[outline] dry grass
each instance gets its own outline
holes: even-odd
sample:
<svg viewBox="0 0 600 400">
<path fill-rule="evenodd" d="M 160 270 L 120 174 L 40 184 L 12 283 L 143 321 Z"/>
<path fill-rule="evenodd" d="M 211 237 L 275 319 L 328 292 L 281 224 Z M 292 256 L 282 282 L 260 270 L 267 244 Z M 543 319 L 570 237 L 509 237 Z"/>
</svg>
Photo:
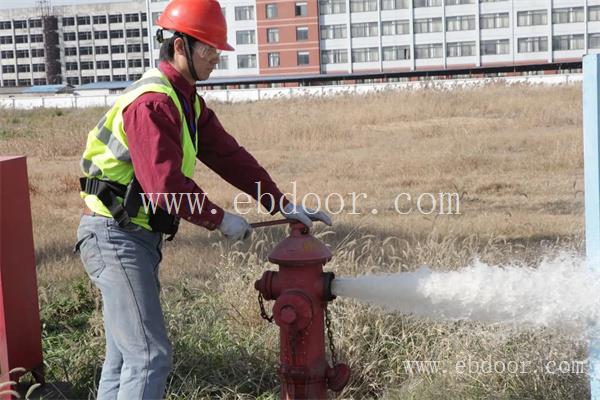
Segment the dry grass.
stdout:
<svg viewBox="0 0 600 400">
<path fill-rule="evenodd" d="M 369 197 L 357 204 L 362 215 L 336 215 L 332 230 L 315 229 L 336 255 L 328 266 L 340 275 L 407 270 L 426 264 L 436 268 L 460 268 L 476 256 L 494 264 L 516 258 L 532 263 L 545 253 L 566 247 L 581 250 L 583 223 L 583 187 L 580 86 L 545 88 L 496 86 L 470 90 L 385 93 L 365 97 L 309 98 L 240 104 L 212 104 L 224 126 L 261 162 L 284 191 L 291 190 L 291 181 L 297 181 L 299 195 L 310 191 L 318 194 L 364 192 Z M 162 275 L 166 313 L 176 351 L 176 367 L 169 384 L 169 398 L 235 397 L 272 397 L 275 392 L 276 331 L 259 319 L 252 283 L 268 265 L 265 258 L 275 242 L 284 237 L 284 230 L 275 228 L 256 233 L 251 243 L 231 245 L 217 235 L 186 224 L 175 242 L 165 247 Z M 26 154 L 28 158 L 36 246 L 45 331 L 46 357 L 55 379 L 72 381 L 78 394 L 92 393 L 102 357 L 101 317 L 97 309 L 97 299 L 83 276 L 79 260 L 71 253 L 81 204 L 77 194 L 78 161 L 87 133 L 103 113 L 101 109 L 80 110 L 1 111 L 0 116 L 0 154 Z M 402 360 L 435 359 L 450 361 L 465 357 L 498 359 L 581 358 L 584 348 L 551 332 L 529 332 L 514 336 L 505 334 L 502 328 L 471 323 L 431 323 L 403 316 L 383 315 L 344 299 L 334 302 L 336 338 L 344 356 L 356 372 L 343 397 L 377 397 L 411 399 L 438 398 L 581 398 L 587 394 L 586 376 L 560 375 L 456 375 L 408 376 L 402 368 Z M 399 193 L 458 192 L 461 196 L 461 215 L 398 215 L 393 208 L 394 197 Z M 200 164 L 196 179 L 215 202 L 229 208 L 237 191 Z"/>
</svg>

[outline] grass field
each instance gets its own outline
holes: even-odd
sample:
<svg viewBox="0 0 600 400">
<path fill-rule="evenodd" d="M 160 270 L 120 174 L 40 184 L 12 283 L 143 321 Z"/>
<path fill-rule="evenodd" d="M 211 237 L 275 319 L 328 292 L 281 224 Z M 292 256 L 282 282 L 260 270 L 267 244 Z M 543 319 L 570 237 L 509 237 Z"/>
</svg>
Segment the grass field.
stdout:
<svg viewBox="0 0 600 400">
<path fill-rule="evenodd" d="M 477 257 L 494 265 L 516 259 L 529 263 L 564 249 L 582 252 L 583 212 L 582 110 L 580 87 L 512 87 L 494 86 L 481 89 L 378 94 L 366 97 L 308 98 L 240 104 L 211 104 L 225 127 L 259 160 L 285 192 L 297 181 L 298 194 L 366 193 L 368 197 L 357 204 L 359 215 L 335 214 L 333 228 L 316 225 L 315 232 L 332 250 L 335 258 L 326 266 L 338 275 L 355 275 L 373 272 L 413 270 L 425 264 L 437 269 L 458 269 Z M 277 328 L 260 319 L 253 282 L 270 266 L 266 255 L 285 234 L 283 227 L 256 231 L 247 243 L 230 244 L 217 234 L 185 223 L 175 241 L 166 245 L 161 269 L 164 309 L 175 351 L 175 368 L 168 383 L 168 398 L 277 398 Z M 461 359 L 520 361 L 579 360 L 585 358 L 586 346 L 549 329 L 512 332 L 508 327 L 460 321 L 444 323 L 419 320 L 410 316 L 384 314 L 346 299 L 337 299 L 332 305 L 335 339 L 342 359 L 351 365 L 354 375 L 340 398 L 446 399 L 579 399 L 587 397 L 587 376 L 580 374 L 412 374 L 403 367 L 406 360 L 436 360 L 451 363 Z M 82 203 L 78 196 L 78 162 L 88 133 L 104 109 L 0 111 L 0 154 L 26 154 L 28 159 L 46 366 L 50 380 L 68 382 L 73 386 L 69 398 L 93 398 L 103 356 L 102 322 L 98 295 L 85 277 L 79 258 L 72 253 Z M 460 195 L 460 215 L 399 215 L 394 209 L 394 198 L 404 191 L 415 198 L 424 193 L 455 192 Z M 200 164 L 196 179 L 215 202 L 230 210 L 236 190 Z M 251 221 L 266 217 L 250 214 Z"/>
</svg>

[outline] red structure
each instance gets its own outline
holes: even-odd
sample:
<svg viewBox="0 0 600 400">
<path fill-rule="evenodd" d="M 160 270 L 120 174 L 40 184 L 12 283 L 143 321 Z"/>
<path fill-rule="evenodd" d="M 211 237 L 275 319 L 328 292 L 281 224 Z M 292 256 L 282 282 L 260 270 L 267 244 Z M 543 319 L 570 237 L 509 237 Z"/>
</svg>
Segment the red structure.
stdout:
<svg viewBox="0 0 600 400">
<path fill-rule="evenodd" d="M 19 367 L 31 371 L 38 382 L 43 382 L 43 369 L 41 336 L 32 226 L 27 173 L 26 158 L 22 157 L 0 157 L 0 383 L 18 380 L 22 372 L 9 374 L 11 370 Z M 0 392 L 11 388 L 1 387 Z"/>
<path fill-rule="evenodd" d="M 331 367 L 326 359 L 324 334 L 327 315 L 327 303 L 335 298 L 331 293 L 331 281 L 335 278 L 332 272 L 323 272 L 323 267 L 331 258 L 331 253 L 324 244 L 312 236 L 307 228 L 301 223 L 292 223 L 290 236 L 277 245 L 269 257 L 269 261 L 279 265 L 279 271 L 266 271 L 260 280 L 255 282 L 255 287 L 259 292 L 259 300 L 263 317 L 271 321 L 273 319 L 280 328 L 280 361 L 279 372 L 281 383 L 281 399 L 327 399 L 327 389 L 341 392 L 350 378 L 350 368 L 345 364 L 337 364 L 330 329 L 327 325 L 333 362 Z M 276 300 L 273 309 L 273 317 L 267 316 L 262 303 L 263 298 L 267 300 Z"/>
</svg>

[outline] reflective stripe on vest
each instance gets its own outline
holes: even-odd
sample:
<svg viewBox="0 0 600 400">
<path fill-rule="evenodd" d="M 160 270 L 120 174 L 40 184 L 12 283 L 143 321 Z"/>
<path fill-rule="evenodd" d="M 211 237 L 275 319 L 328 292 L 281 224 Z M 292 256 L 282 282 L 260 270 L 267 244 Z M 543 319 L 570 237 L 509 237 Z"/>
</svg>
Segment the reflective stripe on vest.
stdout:
<svg viewBox="0 0 600 400">
<path fill-rule="evenodd" d="M 132 84 L 119 96 L 111 109 L 102 117 L 97 125 L 88 134 L 86 146 L 80 165 L 85 176 L 119 183 L 127 186 L 132 179 L 134 172 L 129 151 L 127 136 L 123 126 L 123 111 L 142 94 L 149 92 L 163 93 L 169 96 L 175 105 L 179 113 L 181 124 L 181 139 L 183 154 L 181 171 L 187 177 L 192 179 L 195 167 L 198 134 L 194 135 L 195 143 L 193 143 L 183 109 L 176 92 L 168 80 L 159 69 L 150 69 L 140 79 Z M 95 195 L 88 195 L 81 191 L 81 196 L 89 208 L 98 214 L 110 217 L 110 212 Z M 137 216 L 131 221 L 149 230 L 148 217 L 142 206 Z M 201 112 L 199 99 L 196 94 L 194 105 L 194 113 L 196 120 Z"/>
</svg>

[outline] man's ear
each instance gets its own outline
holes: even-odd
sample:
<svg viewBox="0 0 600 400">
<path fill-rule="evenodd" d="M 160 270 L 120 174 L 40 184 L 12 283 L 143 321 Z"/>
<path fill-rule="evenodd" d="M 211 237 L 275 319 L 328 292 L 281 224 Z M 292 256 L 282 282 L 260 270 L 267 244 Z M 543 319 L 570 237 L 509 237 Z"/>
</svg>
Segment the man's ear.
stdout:
<svg viewBox="0 0 600 400">
<path fill-rule="evenodd" d="M 181 55 L 185 57 L 186 53 L 185 52 L 185 47 L 184 49 L 185 44 L 182 38 L 181 37 L 177 37 L 174 41 L 174 53 L 177 54 Z"/>
</svg>

